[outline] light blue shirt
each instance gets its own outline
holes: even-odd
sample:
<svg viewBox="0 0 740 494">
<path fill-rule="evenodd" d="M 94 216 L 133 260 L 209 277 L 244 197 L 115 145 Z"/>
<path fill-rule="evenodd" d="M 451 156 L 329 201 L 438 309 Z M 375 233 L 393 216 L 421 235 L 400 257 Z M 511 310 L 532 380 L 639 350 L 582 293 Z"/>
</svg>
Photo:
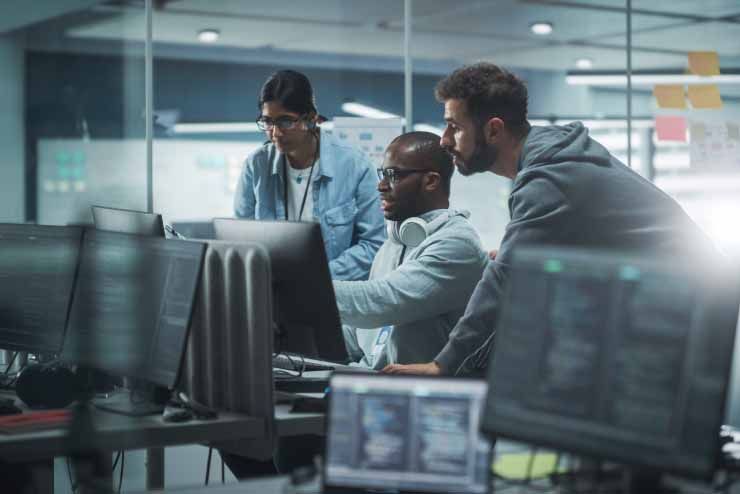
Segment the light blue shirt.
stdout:
<svg viewBox="0 0 740 494">
<path fill-rule="evenodd" d="M 332 278 L 340 280 L 366 280 L 374 257 L 385 238 L 384 220 L 380 207 L 376 173 L 368 158 L 359 151 L 340 142 L 330 134 L 322 132 L 320 142 L 320 158 L 313 173 L 312 185 L 313 217 L 319 219 Z M 238 182 L 234 203 L 235 215 L 240 218 L 263 220 L 285 220 L 283 170 L 283 156 L 272 143 L 266 143 L 247 157 Z"/>
<path fill-rule="evenodd" d="M 430 362 L 447 343 L 449 334 L 463 313 L 470 297 L 489 260 L 481 245 L 477 231 L 465 217 L 454 210 L 434 210 L 420 216 L 429 223 L 440 214 L 451 214 L 450 218 L 416 247 L 406 249 L 400 264 L 403 246 L 390 239 L 386 241 L 374 260 L 369 280 L 360 282 L 335 281 L 334 286 L 339 313 L 342 319 L 345 341 L 351 357 L 380 370 L 387 364 L 398 363 L 405 364 Z M 389 328 L 389 335 L 381 336 L 385 328 Z M 384 348 L 379 356 L 378 348 L 384 343 Z"/>
</svg>

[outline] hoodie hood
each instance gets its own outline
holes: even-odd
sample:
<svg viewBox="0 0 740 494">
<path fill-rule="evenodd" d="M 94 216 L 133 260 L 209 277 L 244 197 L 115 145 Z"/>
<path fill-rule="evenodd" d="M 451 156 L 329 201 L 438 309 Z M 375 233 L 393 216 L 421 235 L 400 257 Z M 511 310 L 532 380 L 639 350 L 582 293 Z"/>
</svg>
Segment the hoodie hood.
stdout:
<svg viewBox="0 0 740 494">
<path fill-rule="evenodd" d="M 519 171 L 540 165 L 562 162 L 587 162 L 593 164 L 608 166 L 611 158 L 609 152 L 600 144 L 589 137 L 588 131 L 580 121 L 561 126 L 532 127 L 526 139 L 519 159 L 518 166 Z"/>
</svg>

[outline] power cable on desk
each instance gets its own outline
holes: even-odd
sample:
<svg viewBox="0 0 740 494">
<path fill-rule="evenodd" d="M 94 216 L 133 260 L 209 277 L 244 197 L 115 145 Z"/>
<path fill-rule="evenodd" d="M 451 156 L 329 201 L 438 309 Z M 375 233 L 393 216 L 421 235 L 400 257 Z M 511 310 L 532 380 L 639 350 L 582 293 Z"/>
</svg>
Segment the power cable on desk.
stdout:
<svg viewBox="0 0 740 494">
<path fill-rule="evenodd" d="M 4 372 L 4 375 L 8 375 L 9 372 L 17 357 L 19 353 L 20 352 L 14 352 Z"/>
<path fill-rule="evenodd" d="M 306 365 L 304 356 L 300 354 L 292 355 L 286 352 L 278 352 L 273 355 L 273 358 L 284 355 L 290 364 L 294 368 L 290 369 L 282 369 L 283 371 L 294 372 L 297 374 L 285 376 L 284 377 L 290 377 L 288 378 L 302 377 L 305 371 Z M 297 365 L 294 360 L 294 356 L 300 358 L 300 365 Z M 281 376 L 278 374 L 276 377 L 280 378 Z"/>
<path fill-rule="evenodd" d="M 77 485 L 74 480 L 72 474 L 69 457 L 66 457 L 66 464 L 69 482 L 70 483 L 70 487 L 72 494 L 76 494 L 77 492 Z"/>
<path fill-rule="evenodd" d="M 207 459 L 206 473 L 205 476 L 205 486 L 208 486 L 209 482 L 210 474 L 211 461 L 212 459 L 213 447 L 209 447 Z"/>
<path fill-rule="evenodd" d="M 121 493 L 123 480 L 124 471 L 125 451 L 120 451 L 121 457 L 121 463 L 119 475 L 119 482 L 118 491 L 116 491 L 120 494 Z"/>
</svg>

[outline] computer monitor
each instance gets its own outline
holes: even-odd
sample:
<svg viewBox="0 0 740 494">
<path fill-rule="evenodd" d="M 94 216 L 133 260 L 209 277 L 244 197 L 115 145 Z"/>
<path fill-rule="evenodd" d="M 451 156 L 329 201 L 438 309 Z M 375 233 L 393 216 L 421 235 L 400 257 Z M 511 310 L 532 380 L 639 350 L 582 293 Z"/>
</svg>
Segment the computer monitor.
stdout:
<svg viewBox="0 0 740 494">
<path fill-rule="evenodd" d="M 514 255 L 488 376 L 490 386 L 482 429 L 492 434 L 652 470 L 706 478 L 713 473 L 719 454 L 719 430 L 723 416 L 739 304 L 737 284 L 727 273 L 706 264 L 704 259 L 646 260 L 604 253 L 551 249 L 521 248 Z"/>
<path fill-rule="evenodd" d="M 484 380 L 348 373 L 336 373 L 331 377 L 324 481 L 327 487 L 343 492 L 348 488 L 433 492 L 484 493 L 489 491 L 491 460 L 491 443 L 478 431 L 487 387 Z"/>
<path fill-rule="evenodd" d="M 99 206 L 92 206 L 91 208 L 94 222 L 96 229 L 107 231 L 140 235 L 162 237 L 166 236 L 162 216 L 159 214 L 123 209 L 110 208 Z"/>
<path fill-rule="evenodd" d="M 0 326 L 0 349 L 53 354 L 61 351 L 65 328 L 74 282 L 83 230 L 77 227 L 43 226 L 20 224 L 0 224 Z"/>
<path fill-rule="evenodd" d="M 91 230 L 85 232 L 79 270 L 62 355 L 64 360 L 117 375 L 137 378 L 165 388 L 173 388 L 176 383 L 183 358 L 194 303 L 194 299 L 200 276 L 205 245 L 195 242 L 163 239 Z"/>
<path fill-rule="evenodd" d="M 348 359 L 329 269 L 319 224 L 306 222 L 268 221 L 243 220 L 230 218 L 218 218 L 214 220 L 215 235 L 219 240 L 256 242 L 264 246 L 270 255 L 273 284 L 273 303 L 278 331 L 275 347 L 278 351 L 296 352 L 309 357 L 315 356 L 334 362 L 343 362 Z"/>
<path fill-rule="evenodd" d="M 207 221 L 178 221 L 172 223 L 172 227 L 176 232 L 189 239 L 208 239 L 206 240 L 216 239 L 213 222 L 209 220 Z"/>
</svg>

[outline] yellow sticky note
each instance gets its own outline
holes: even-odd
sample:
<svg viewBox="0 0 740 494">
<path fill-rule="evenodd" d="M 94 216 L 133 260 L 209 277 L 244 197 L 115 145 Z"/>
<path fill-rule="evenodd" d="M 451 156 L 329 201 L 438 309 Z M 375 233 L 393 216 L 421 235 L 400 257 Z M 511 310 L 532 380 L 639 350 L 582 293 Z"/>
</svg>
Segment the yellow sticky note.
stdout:
<svg viewBox="0 0 740 494">
<path fill-rule="evenodd" d="M 686 103 L 683 85 L 656 85 L 653 92 L 659 108 L 677 108 L 682 109 L 687 107 Z"/>
<path fill-rule="evenodd" d="M 722 107 L 722 102 L 718 87 L 715 85 L 688 85 L 688 97 L 692 104 L 693 108 L 703 109 L 714 109 Z"/>
<path fill-rule="evenodd" d="M 718 55 L 716 51 L 696 51 L 694 52 L 689 52 L 688 55 L 689 68 L 692 74 L 705 76 L 720 75 Z"/>
<path fill-rule="evenodd" d="M 564 468 L 558 466 L 557 455 L 554 453 L 546 453 L 542 452 L 538 453 L 530 452 L 532 453 L 507 453 L 498 455 L 492 469 L 494 473 L 511 480 L 516 479 L 534 478 L 541 477 L 560 471 L 564 471 Z"/>
</svg>

